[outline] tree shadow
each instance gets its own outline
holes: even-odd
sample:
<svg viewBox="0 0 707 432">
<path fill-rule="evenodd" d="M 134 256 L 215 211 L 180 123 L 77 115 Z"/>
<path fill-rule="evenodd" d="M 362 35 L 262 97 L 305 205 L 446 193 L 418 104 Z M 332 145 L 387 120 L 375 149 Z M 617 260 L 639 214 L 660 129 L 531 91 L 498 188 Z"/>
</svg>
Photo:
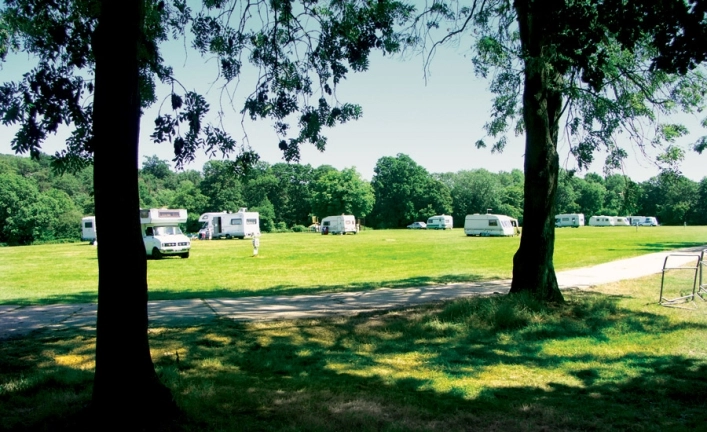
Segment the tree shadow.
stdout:
<svg viewBox="0 0 707 432">
<path fill-rule="evenodd" d="M 473 299 L 465 306 L 456 302 L 401 311 L 363 314 L 355 317 L 260 324 L 249 324 L 223 320 L 212 325 L 151 330 L 153 357 L 162 379 L 171 389 L 186 416 L 181 426 L 182 430 L 512 430 L 699 430 L 707 423 L 707 363 L 684 355 L 662 354 L 655 336 L 672 337 L 685 330 L 707 331 L 703 322 L 678 322 L 664 315 L 621 309 L 614 299 L 580 302 L 559 308 L 548 323 L 529 322 L 508 327 L 503 319 L 486 323 L 483 310 L 498 299 Z M 2 349 L 0 367 L 3 376 L 53 368 L 41 343 L 26 351 Z M 12 401 L 14 412 L 36 402 L 37 385 L 0 394 L 0 406 Z M 61 354 L 83 353 L 88 336 L 74 336 Z M 63 420 L 55 415 L 45 418 L 34 417 L 28 427 L 40 429 L 50 423 L 60 430 Z M 478 311 L 471 317 L 458 314 L 463 306 Z M 65 366 L 49 373 L 51 377 L 68 372 Z M 645 350 L 630 344 L 652 341 Z M 55 382 L 66 383 L 66 379 L 52 378 Z"/>
<path fill-rule="evenodd" d="M 303 287 L 290 284 L 282 284 L 255 291 L 220 287 L 215 287 L 211 289 L 170 291 L 172 290 L 148 291 L 148 301 L 196 299 L 235 298 L 251 297 L 306 295 L 345 292 L 367 291 L 382 288 L 404 288 L 440 285 L 455 283 L 472 283 L 499 280 L 499 278 L 490 278 L 475 274 L 467 274 L 455 274 L 430 277 L 417 277 L 402 279 L 393 279 L 376 282 L 364 282 L 341 285 L 318 285 Z M 51 295 L 38 299 L 13 299 L 12 304 L 24 306 L 35 305 L 91 303 L 97 302 L 97 290 L 59 295 Z"/>
</svg>

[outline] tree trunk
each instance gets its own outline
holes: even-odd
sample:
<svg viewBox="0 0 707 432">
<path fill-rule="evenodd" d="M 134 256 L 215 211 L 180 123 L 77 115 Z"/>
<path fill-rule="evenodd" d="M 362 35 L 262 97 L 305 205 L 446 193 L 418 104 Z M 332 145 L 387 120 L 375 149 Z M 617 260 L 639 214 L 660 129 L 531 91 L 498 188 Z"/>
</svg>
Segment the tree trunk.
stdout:
<svg viewBox="0 0 707 432">
<path fill-rule="evenodd" d="M 553 264 L 555 234 L 554 220 L 559 164 L 557 152 L 557 142 L 562 101 L 562 97 L 557 87 L 562 78 L 551 66 L 545 56 L 544 48 L 547 43 L 547 36 L 545 19 L 550 16 L 544 8 L 542 2 L 535 0 L 516 0 L 514 4 L 517 12 L 525 65 L 524 74 L 523 113 L 526 131 L 524 205 L 523 229 L 520 246 L 513 259 L 513 278 L 510 293 L 529 292 L 537 299 L 553 302 L 563 302 L 563 297 L 558 286 Z"/>
<path fill-rule="evenodd" d="M 101 1 L 101 12 L 92 43 L 96 61 L 93 119 L 94 184 L 99 276 L 98 287 L 98 309 L 96 339 L 96 363 L 93 394 L 94 413 L 107 424 L 145 424 L 142 420 L 171 404 L 171 394 L 159 381 L 151 359 L 147 334 L 147 266 L 139 219 L 138 167 L 138 151 L 140 108 L 140 97 L 138 89 L 138 46 L 141 29 L 142 1 L 138 0 Z"/>
</svg>

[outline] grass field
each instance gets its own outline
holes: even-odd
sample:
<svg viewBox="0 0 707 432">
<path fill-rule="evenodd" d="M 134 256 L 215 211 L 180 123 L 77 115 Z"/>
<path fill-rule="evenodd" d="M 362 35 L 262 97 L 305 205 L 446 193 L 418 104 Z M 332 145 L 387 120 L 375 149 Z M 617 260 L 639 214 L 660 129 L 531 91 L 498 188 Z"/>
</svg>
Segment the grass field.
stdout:
<svg viewBox="0 0 707 432">
<path fill-rule="evenodd" d="M 450 231 L 379 230 L 344 236 L 327 236 L 305 233 L 266 234 L 261 237 L 260 255 L 253 259 L 251 241 L 245 240 L 193 241 L 191 257 L 186 259 L 173 258 L 149 262 L 148 279 L 150 300 L 164 299 L 231 297 L 255 295 L 295 294 L 423 285 L 433 283 L 503 279 L 511 278 L 512 256 L 518 248 L 519 238 L 467 238 L 460 228 Z M 97 292 L 97 270 L 96 249 L 85 243 L 0 248 L 0 304 L 45 304 L 95 301 Z M 584 227 L 580 229 L 558 229 L 555 250 L 555 266 L 557 270 L 581 267 L 652 252 L 707 244 L 707 227 L 618 227 L 604 228 Z"/>
<path fill-rule="evenodd" d="M 544 306 L 526 298 L 503 296 L 465 299 L 424 307 L 332 319 L 245 323 L 222 320 L 194 327 L 150 329 L 152 355 L 162 382 L 169 386 L 183 414 L 160 430 L 197 431 L 705 431 L 707 423 L 707 304 L 700 299 L 684 308 L 665 308 L 655 304 L 660 275 L 579 291 L 566 292 L 566 305 Z M 96 425 L 82 423 L 81 410 L 90 401 L 95 338 L 92 332 L 50 331 L 0 343 L 0 430 L 96 430 Z"/>
</svg>

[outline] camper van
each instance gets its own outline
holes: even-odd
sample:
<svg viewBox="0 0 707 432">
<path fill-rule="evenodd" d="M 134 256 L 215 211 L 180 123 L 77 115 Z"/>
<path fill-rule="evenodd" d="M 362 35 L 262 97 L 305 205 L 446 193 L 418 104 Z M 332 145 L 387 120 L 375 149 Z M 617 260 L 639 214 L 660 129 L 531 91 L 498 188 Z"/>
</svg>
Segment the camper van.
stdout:
<svg viewBox="0 0 707 432">
<path fill-rule="evenodd" d="M 444 230 L 453 228 L 453 220 L 452 216 L 446 215 L 437 215 L 430 217 L 427 221 L 427 229 L 442 229 Z"/>
<path fill-rule="evenodd" d="M 247 237 L 260 236 L 259 217 L 259 212 L 248 212 L 246 208 L 241 208 L 238 212 L 234 213 L 226 212 L 217 212 L 205 213 L 200 216 L 199 221 L 203 223 L 199 233 L 199 239 L 226 238 L 226 239 L 235 238 L 243 239 Z"/>
<path fill-rule="evenodd" d="M 577 214 L 559 214 L 555 216 L 555 227 L 572 227 L 577 228 L 585 225 L 585 221 L 584 214 L 579 213 Z"/>
<path fill-rule="evenodd" d="M 632 216 L 629 218 L 632 226 L 657 226 L 659 225 L 657 219 L 654 217 L 636 216 Z"/>
<path fill-rule="evenodd" d="M 86 216 L 88 217 L 83 217 L 81 222 L 82 230 L 81 241 L 89 241 L 91 245 L 95 244 L 97 238 L 96 231 L 95 216 Z"/>
<path fill-rule="evenodd" d="M 472 214 L 465 217 L 464 231 L 467 236 L 514 236 L 516 232 L 517 220 L 505 215 L 489 214 Z"/>
<path fill-rule="evenodd" d="M 615 218 L 611 216 L 598 215 L 596 216 L 592 216 L 589 220 L 589 225 L 592 226 L 615 226 Z"/>
<path fill-rule="evenodd" d="M 175 255 L 184 258 L 188 258 L 190 249 L 190 241 L 182 232 L 178 225 L 187 222 L 187 210 L 183 209 L 140 209 L 140 219 L 144 243 L 147 255 L 155 259 L 159 259 L 165 256 L 170 256 Z"/>
<path fill-rule="evenodd" d="M 330 234 L 341 234 L 341 235 L 349 233 L 357 234 L 358 229 L 354 215 L 342 215 L 344 214 L 336 216 L 329 216 L 322 219 L 320 227 L 321 232 L 323 235 Z"/>
</svg>

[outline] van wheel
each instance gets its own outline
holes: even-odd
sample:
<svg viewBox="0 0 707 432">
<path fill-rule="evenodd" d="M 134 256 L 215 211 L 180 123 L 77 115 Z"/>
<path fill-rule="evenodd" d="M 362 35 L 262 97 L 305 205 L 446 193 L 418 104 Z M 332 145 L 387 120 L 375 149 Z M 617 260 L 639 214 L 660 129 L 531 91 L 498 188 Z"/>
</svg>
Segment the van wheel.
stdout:
<svg viewBox="0 0 707 432">
<path fill-rule="evenodd" d="M 157 260 L 162 259 L 162 254 L 157 248 L 153 248 L 152 254 L 152 258 Z"/>
<path fill-rule="evenodd" d="M 183 259 L 185 259 L 189 258 L 189 252 L 187 252 L 182 254 L 179 256 Z"/>
<path fill-rule="evenodd" d="M 227 234 L 225 237 L 225 239 L 230 240 L 232 238 L 230 234 Z"/>
</svg>

